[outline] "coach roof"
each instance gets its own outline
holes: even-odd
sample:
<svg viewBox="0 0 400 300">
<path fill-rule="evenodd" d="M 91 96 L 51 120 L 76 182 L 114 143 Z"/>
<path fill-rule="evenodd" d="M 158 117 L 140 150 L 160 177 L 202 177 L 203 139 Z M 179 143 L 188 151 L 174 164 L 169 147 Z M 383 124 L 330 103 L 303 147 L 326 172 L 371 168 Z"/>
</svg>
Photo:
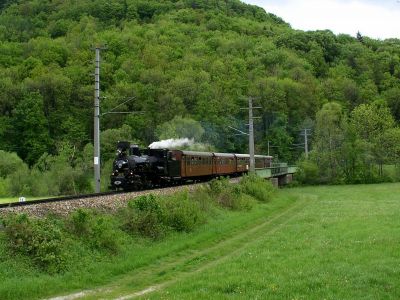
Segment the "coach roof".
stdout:
<svg viewBox="0 0 400 300">
<path fill-rule="evenodd" d="M 234 154 L 230 153 L 215 153 L 213 154 L 217 157 L 225 157 L 234 158 Z"/>
<path fill-rule="evenodd" d="M 204 157 L 204 156 L 208 157 L 213 156 L 213 153 L 209 152 L 204 152 L 188 151 L 181 151 L 183 155 L 188 156 L 193 156 Z"/>
</svg>

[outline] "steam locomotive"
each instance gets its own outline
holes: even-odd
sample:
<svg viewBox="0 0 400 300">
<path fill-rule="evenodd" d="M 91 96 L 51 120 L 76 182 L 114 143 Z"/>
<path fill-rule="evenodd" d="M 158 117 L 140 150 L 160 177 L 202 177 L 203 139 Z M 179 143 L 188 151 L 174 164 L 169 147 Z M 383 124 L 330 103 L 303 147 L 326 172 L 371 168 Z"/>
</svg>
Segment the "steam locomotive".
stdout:
<svg viewBox="0 0 400 300">
<path fill-rule="evenodd" d="M 245 154 L 202 152 L 162 149 L 139 149 L 138 146 L 125 141 L 120 141 L 117 145 L 117 153 L 116 158 L 113 163 L 113 171 L 110 177 L 111 184 L 110 188 L 114 190 L 121 189 L 127 191 L 144 189 L 156 186 L 165 186 L 183 183 L 189 181 L 205 181 L 220 176 L 233 176 L 247 173 L 249 168 L 249 155 Z M 271 166 L 272 156 L 255 155 L 255 168 L 266 168 Z"/>
</svg>

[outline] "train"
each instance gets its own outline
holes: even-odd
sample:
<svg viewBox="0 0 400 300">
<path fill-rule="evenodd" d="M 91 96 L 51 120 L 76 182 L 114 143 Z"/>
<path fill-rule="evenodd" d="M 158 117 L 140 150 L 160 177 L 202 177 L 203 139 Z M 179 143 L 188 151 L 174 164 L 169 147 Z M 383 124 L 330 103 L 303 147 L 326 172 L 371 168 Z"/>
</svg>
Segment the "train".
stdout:
<svg viewBox="0 0 400 300">
<path fill-rule="evenodd" d="M 237 176 L 248 172 L 250 156 L 247 154 L 204 152 L 164 149 L 139 149 L 138 145 L 132 144 L 126 141 L 120 141 L 117 145 L 117 152 L 115 160 L 113 162 L 113 169 L 110 178 L 110 189 L 115 190 L 122 189 L 126 191 L 146 189 L 153 187 L 170 186 L 187 182 L 200 181 L 205 181 L 222 176 Z M 255 155 L 255 169 L 261 169 L 270 167 L 272 162 L 272 156 L 260 155 Z"/>
</svg>

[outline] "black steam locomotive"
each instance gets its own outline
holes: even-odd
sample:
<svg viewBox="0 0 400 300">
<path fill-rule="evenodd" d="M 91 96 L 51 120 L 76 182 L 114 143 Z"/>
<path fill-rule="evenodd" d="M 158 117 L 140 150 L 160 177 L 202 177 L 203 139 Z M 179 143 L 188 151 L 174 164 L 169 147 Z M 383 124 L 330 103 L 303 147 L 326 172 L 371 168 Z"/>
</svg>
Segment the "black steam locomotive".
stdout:
<svg viewBox="0 0 400 300">
<path fill-rule="evenodd" d="M 137 190 L 149 188 L 155 186 L 163 186 L 176 184 L 192 180 L 208 180 L 214 177 L 239 175 L 248 171 L 249 167 L 249 154 L 243 154 L 204 152 L 187 151 L 163 149 L 146 149 L 140 150 L 137 145 L 132 145 L 128 142 L 123 141 L 117 143 L 117 156 L 113 163 L 113 171 L 110 177 L 111 181 L 111 189 Z M 255 167 L 261 169 L 271 167 L 272 156 L 255 155 Z"/>
<path fill-rule="evenodd" d="M 167 166 L 166 166 L 168 150 L 164 149 L 148 149 L 140 150 L 137 145 L 132 145 L 128 142 L 123 141 L 117 143 L 117 153 L 116 158 L 113 163 L 113 171 L 111 177 L 111 189 L 138 190 L 148 188 L 154 185 L 162 185 L 168 182 L 163 178 L 165 178 Z"/>
</svg>

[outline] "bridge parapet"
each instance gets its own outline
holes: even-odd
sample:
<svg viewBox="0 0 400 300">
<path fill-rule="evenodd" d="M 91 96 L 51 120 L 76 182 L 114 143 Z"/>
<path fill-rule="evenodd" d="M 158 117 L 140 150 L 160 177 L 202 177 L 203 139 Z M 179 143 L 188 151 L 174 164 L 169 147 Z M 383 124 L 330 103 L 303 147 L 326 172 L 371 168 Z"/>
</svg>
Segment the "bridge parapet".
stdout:
<svg viewBox="0 0 400 300">
<path fill-rule="evenodd" d="M 298 169 L 294 166 L 288 166 L 287 163 L 273 163 L 270 168 L 260 169 L 256 169 L 256 174 L 262 178 L 271 179 L 275 178 L 278 179 L 280 184 L 284 184 L 288 183 L 292 181 L 292 176 L 297 170 Z"/>
</svg>

